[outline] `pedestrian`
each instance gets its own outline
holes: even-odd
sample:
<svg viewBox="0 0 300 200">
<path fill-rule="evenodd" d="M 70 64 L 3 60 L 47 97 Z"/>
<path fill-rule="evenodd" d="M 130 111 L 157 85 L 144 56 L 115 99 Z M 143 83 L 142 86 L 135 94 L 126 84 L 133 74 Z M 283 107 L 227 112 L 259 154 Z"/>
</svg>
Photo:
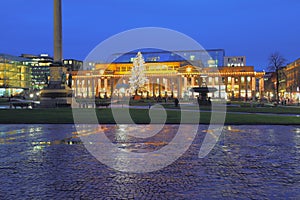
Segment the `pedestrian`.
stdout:
<svg viewBox="0 0 300 200">
<path fill-rule="evenodd" d="M 178 107 L 179 102 L 178 98 L 175 98 L 175 102 L 174 100 L 175 104 L 175 107 Z"/>
</svg>

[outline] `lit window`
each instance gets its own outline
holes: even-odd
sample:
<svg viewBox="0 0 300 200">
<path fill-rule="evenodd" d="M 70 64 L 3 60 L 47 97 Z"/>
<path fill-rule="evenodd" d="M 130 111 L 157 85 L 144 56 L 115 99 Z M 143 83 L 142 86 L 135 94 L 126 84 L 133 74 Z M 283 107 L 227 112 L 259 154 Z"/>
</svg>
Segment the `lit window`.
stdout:
<svg viewBox="0 0 300 200">
<path fill-rule="evenodd" d="M 219 78 L 217 77 L 215 77 L 215 83 L 218 83 Z"/>
<path fill-rule="evenodd" d="M 231 77 L 228 77 L 228 83 L 231 83 Z"/>
</svg>

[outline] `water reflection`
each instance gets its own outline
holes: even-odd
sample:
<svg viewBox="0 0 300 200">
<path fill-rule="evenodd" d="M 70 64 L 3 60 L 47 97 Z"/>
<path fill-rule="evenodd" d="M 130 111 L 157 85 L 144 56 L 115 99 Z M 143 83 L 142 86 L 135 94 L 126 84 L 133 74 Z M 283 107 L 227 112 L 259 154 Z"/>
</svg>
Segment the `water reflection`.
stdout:
<svg viewBox="0 0 300 200">
<path fill-rule="evenodd" d="M 106 137 L 107 141 L 90 140 L 92 146 L 104 145 L 108 142 L 117 147 L 120 151 L 141 154 L 147 152 L 153 152 L 152 157 L 160 157 L 154 152 L 166 147 L 175 136 L 178 129 L 178 125 L 166 125 L 158 134 L 147 137 L 136 137 L 126 131 L 134 131 L 136 128 L 126 125 L 103 125 L 91 126 L 87 125 L 78 133 L 73 125 L 1 125 L 0 130 L 0 198 L 6 199 L 19 198 L 33 199 L 38 198 L 49 198 L 53 199 L 66 198 L 81 198 L 85 199 L 110 198 L 129 199 L 135 197 L 141 199 L 151 198 L 158 199 L 186 199 L 213 198 L 219 199 L 225 196 L 229 198 L 238 198 L 243 197 L 257 199 L 291 198 L 296 200 L 300 195 L 299 189 L 300 171 L 300 126 L 226 126 L 214 149 L 206 157 L 199 159 L 197 155 L 206 133 L 213 135 L 213 131 L 207 131 L 207 126 L 200 126 L 195 140 L 187 133 L 183 135 L 185 139 L 193 141 L 189 149 L 172 164 L 156 172 L 141 174 L 124 173 L 113 170 L 95 159 L 85 148 L 80 137 L 88 139 L 101 135 Z M 119 169 L 126 168 L 135 159 L 140 159 L 139 157 L 125 156 L 129 154 L 115 154 L 114 163 Z M 179 142 L 176 148 L 181 148 Z M 157 164 L 159 160 L 151 164 Z M 169 153 L 170 157 L 175 156 Z"/>
</svg>

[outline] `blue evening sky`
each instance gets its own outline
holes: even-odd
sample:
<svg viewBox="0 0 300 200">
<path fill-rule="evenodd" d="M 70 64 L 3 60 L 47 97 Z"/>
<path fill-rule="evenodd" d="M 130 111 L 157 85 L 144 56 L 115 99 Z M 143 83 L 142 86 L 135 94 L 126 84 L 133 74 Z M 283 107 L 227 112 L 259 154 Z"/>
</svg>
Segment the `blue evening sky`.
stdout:
<svg viewBox="0 0 300 200">
<path fill-rule="evenodd" d="M 138 0 L 63 0 L 63 50 L 64 58 L 71 58 L 83 60 L 92 49 L 102 41 L 115 34 L 129 29 L 148 26 L 169 28 L 186 34 L 194 39 L 207 49 L 220 48 L 225 49 L 226 55 L 231 56 L 246 55 L 247 65 L 254 65 L 257 70 L 267 69 L 268 57 L 273 51 L 278 51 L 290 62 L 300 57 L 300 10 L 300 0 Z M 39 54 L 46 53 L 53 55 L 53 24 L 53 0 L 6 0 L 1 2 L 0 22 L 1 26 L 0 37 L 0 53 L 19 55 L 23 53 Z"/>
</svg>

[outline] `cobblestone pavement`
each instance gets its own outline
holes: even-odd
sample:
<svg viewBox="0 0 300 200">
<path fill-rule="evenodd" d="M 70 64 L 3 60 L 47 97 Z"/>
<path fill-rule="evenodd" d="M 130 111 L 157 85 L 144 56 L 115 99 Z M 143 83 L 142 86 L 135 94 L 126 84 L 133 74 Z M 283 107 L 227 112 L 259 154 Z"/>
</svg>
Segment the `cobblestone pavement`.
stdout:
<svg viewBox="0 0 300 200">
<path fill-rule="evenodd" d="M 76 134 L 74 126 L 70 125 L 1 125 L 0 130 L 0 199 L 300 199 L 300 127 L 292 126 L 226 126 L 219 141 L 207 157 L 202 159 L 198 158 L 198 152 L 202 141 L 205 135 L 207 126 L 201 125 L 194 143 L 184 155 L 172 164 L 159 171 L 141 174 L 118 172 L 102 164 L 89 154 Z M 107 135 L 113 142 L 126 143 L 128 148 L 133 148 L 141 147 L 141 141 L 130 138 L 126 141 L 118 139 L 116 132 L 118 128 L 114 125 L 107 125 Z M 169 141 L 174 136 L 172 131 L 164 131 L 162 134 L 149 138 L 144 149 L 154 148 Z M 168 129 L 177 125 L 166 125 Z"/>
</svg>

